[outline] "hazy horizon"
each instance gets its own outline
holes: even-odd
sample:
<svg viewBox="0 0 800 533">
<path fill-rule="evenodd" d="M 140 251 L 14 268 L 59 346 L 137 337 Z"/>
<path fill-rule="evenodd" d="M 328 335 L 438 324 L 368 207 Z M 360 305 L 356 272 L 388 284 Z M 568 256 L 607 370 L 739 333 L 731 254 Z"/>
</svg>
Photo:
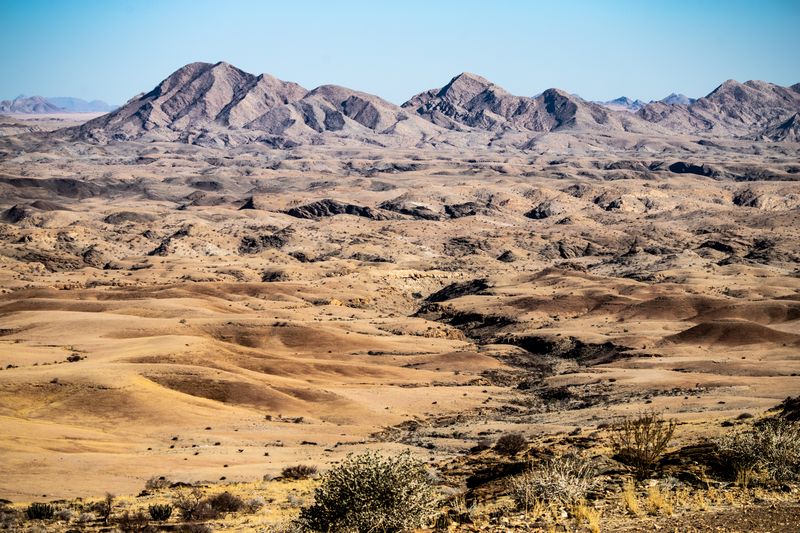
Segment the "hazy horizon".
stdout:
<svg viewBox="0 0 800 533">
<path fill-rule="evenodd" d="M 507 1 L 488 7 L 478 2 L 441 2 L 431 5 L 412 0 L 392 7 L 354 0 L 333 5 L 320 2 L 300 2 L 276 6 L 245 0 L 220 5 L 209 1 L 175 0 L 158 4 L 123 1 L 108 4 L 94 0 L 71 3 L 9 0 L 0 26 L 2 47 L 0 99 L 12 99 L 18 95 L 65 96 L 121 104 L 140 92 L 147 91 L 186 63 L 225 61 L 254 74 L 267 73 L 309 88 L 330 83 L 372 93 L 399 104 L 419 92 L 445 84 L 453 76 L 466 70 L 481 75 L 515 94 L 533 95 L 553 86 L 592 100 L 610 100 L 624 95 L 646 101 L 660 99 L 673 92 L 699 98 L 727 79 L 759 79 L 787 86 L 800 81 L 800 64 L 795 57 L 794 30 L 800 20 L 800 3 L 788 1 L 677 2 L 576 2 L 557 4 Z"/>
</svg>

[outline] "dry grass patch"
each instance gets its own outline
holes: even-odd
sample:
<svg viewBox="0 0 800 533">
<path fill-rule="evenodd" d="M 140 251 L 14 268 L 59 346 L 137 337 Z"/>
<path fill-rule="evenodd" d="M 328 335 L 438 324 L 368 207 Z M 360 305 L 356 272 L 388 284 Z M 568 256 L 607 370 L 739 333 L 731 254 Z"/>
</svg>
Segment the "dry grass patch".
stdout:
<svg viewBox="0 0 800 533">
<path fill-rule="evenodd" d="M 667 516 L 671 516 L 674 511 L 674 507 L 668 496 L 661 491 L 658 486 L 653 486 L 648 488 L 645 505 L 648 514 L 654 516 L 662 515 Z"/>
<path fill-rule="evenodd" d="M 591 507 L 584 502 L 580 502 L 573 507 L 573 516 L 578 527 L 585 524 L 592 533 L 600 533 L 601 529 L 601 513 L 598 509 Z"/>
<path fill-rule="evenodd" d="M 629 479 L 623 483 L 622 497 L 623 505 L 627 511 L 635 516 L 641 516 L 641 511 L 635 489 L 635 483 Z"/>
</svg>

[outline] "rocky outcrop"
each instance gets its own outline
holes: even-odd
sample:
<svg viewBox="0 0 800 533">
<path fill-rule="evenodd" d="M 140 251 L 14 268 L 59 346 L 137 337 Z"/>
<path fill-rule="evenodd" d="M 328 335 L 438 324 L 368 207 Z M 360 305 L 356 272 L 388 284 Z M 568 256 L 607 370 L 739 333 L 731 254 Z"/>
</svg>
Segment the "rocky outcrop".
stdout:
<svg viewBox="0 0 800 533">
<path fill-rule="evenodd" d="M 529 211 L 524 214 L 525 217 L 536 220 L 544 219 L 565 213 L 563 207 L 551 201 L 546 201 L 539 204 Z"/>
<path fill-rule="evenodd" d="M 423 220 L 431 220 L 435 221 L 441 219 L 441 215 L 424 205 L 416 204 L 412 202 L 407 202 L 400 199 L 386 201 L 377 206 L 382 209 L 413 217 L 413 218 Z"/>
<path fill-rule="evenodd" d="M 307 219 L 316 219 L 344 214 L 357 216 L 367 218 L 374 220 L 383 220 L 388 219 L 388 216 L 374 209 L 368 207 L 345 203 L 330 199 L 326 199 L 296 207 L 289 209 L 285 213 L 296 218 Z"/>
</svg>

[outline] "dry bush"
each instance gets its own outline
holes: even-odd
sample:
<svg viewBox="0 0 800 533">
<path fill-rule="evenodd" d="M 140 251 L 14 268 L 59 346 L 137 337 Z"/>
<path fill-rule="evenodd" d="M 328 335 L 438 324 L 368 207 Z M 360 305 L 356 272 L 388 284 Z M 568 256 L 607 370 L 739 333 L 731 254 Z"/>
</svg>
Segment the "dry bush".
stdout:
<svg viewBox="0 0 800 533">
<path fill-rule="evenodd" d="M 745 487 L 749 485 L 752 477 L 761 467 L 763 459 L 760 454 L 755 430 L 737 429 L 722 436 L 715 441 L 716 449 L 722 464 L 732 472 L 738 484 Z"/>
<path fill-rule="evenodd" d="M 765 421 L 748 429 L 738 429 L 730 432 L 715 441 L 717 452 L 723 465 L 732 471 L 740 485 L 747 487 L 758 473 L 770 479 L 778 481 L 794 480 L 800 477 L 800 422 L 789 422 L 779 419 Z"/>
<path fill-rule="evenodd" d="M 77 517 L 76 521 L 79 526 L 84 526 L 90 522 L 96 521 L 96 516 L 90 512 L 83 512 Z"/>
<path fill-rule="evenodd" d="M 245 501 L 245 508 L 246 512 L 251 513 L 256 513 L 266 505 L 266 500 L 260 496 L 256 496 Z"/>
<path fill-rule="evenodd" d="M 19 530 L 21 517 L 21 513 L 14 509 L 9 508 L 2 504 L 0 504 L 0 530 L 7 531 L 15 531 Z"/>
<path fill-rule="evenodd" d="M 514 501 L 518 510 L 522 511 L 533 523 L 546 513 L 547 507 L 541 495 L 539 484 L 532 478 L 534 474 L 530 470 L 512 478 L 509 482 L 509 494 Z"/>
<path fill-rule="evenodd" d="M 104 500 L 95 504 L 92 509 L 95 512 L 101 517 L 106 526 L 109 522 L 113 511 L 114 500 L 115 496 L 110 493 L 106 493 Z"/>
<path fill-rule="evenodd" d="M 160 490 L 165 489 L 170 487 L 171 481 L 164 476 L 156 477 L 154 476 L 147 480 L 145 484 L 145 490 Z"/>
<path fill-rule="evenodd" d="M 567 506 L 575 505 L 584 499 L 594 482 L 594 469 L 585 458 L 574 455 L 565 455 L 546 461 L 534 469 L 529 470 L 515 477 L 510 480 L 510 495 L 520 510 L 527 510 L 536 507 L 538 501 L 546 503 L 556 503 Z"/>
<path fill-rule="evenodd" d="M 800 422 L 792 422 L 780 419 L 776 419 L 757 425 L 756 430 L 759 436 L 758 442 L 762 449 L 765 460 L 765 468 L 769 476 L 776 481 L 786 481 L 800 479 Z"/>
<path fill-rule="evenodd" d="M 175 508 L 179 510 L 182 519 L 188 521 L 195 520 L 201 517 L 203 507 L 205 507 L 203 499 L 203 493 L 198 487 L 194 487 L 188 491 L 179 491 L 173 498 L 173 504 Z"/>
<path fill-rule="evenodd" d="M 213 529 L 210 525 L 206 524 L 198 523 L 192 523 L 186 524 L 180 526 L 177 530 L 180 533 L 212 533 Z"/>
<path fill-rule="evenodd" d="M 528 446 L 527 441 L 523 435 L 516 433 L 512 433 L 501 436 L 494 445 L 494 450 L 501 455 L 514 456 L 526 450 Z"/>
<path fill-rule="evenodd" d="M 73 519 L 75 514 L 74 511 L 68 508 L 61 508 L 55 513 L 55 518 L 61 521 L 69 522 Z"/>
<path fill-rule="evenodd" d="M 318 469 L 314 466 L 306 465 L 296 465 L 283 468 L 281 476 L 288 479 L 303 480 L 316 475 Z"/>
<path fill-rule="evenodd" d="M 674 420 L 665 420 L 659 413 L 649 412 L 634 418 L 624 418 L 611 426 L 611 443 L 615 452 L 623 462 L 632 468 L 638 479 L 646 479 L 650 474 L 661 456 L 665 451 L 673 435 L 676 424 Z"/>
<path fill-rule="evenodd" d="M 303 526 L 295 521 L 285 521 L 281 522 L 267 525 L 263 533 L 305 533 L 308 531 Z"/>
<path fill-rule="evenodd" d="M 147 533 L 156 532 L 155 528 L 150 526 L 147 516 L 142 511 L 130 512 L 126 510 L 116 521 L 117 528 L 124 533 Z"/>
<path fill-rule="evenodd" d="M 315 491 L 313 504 L 302 509 L 298 523 L 313 531 L 392 532 L 412 530 L 420 526 L 433 515 L 436 501 L 435 494 L 424 464 L 414 459 L 408 451 L 393 457 L 385 457 L 373 451 L 358 455 L 351 455 L 340 464 L 328 471 Z"/>
<path fill-rule="evenodd" d="M 479 519 L 477 502 L 468 503 L 464 494 L 458 494 L 456 493 L 447 499 L 445 504 L 441 506 L 437 515 L 433 521 L 433 529 L 437 531 L 448 530 L 461 524 L 475 524 Z M 446 490 L 439 493 L 446 492 L 450 491 Z"/>
</svg>

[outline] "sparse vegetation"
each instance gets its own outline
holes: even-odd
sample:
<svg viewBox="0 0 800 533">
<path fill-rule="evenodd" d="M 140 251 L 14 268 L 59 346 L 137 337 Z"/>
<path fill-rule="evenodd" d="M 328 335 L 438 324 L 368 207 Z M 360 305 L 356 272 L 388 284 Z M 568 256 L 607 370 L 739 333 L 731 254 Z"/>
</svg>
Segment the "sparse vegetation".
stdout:
<svg viewBox="0 0 800 533">
<path fill-rule="evenodd" d="M 501 455 L 514 456 L 526 450 L 528 446 L 527 441 L 523 435 L 516 433 L 512 433 L 501 436 L 494 445 L 494 450 Z"/>
<path fill-rule="evenodd" d="M 423 463 L 416 460 L 407 452 L 395 457 L 385 457 L 373 451 L 358 455 L 351 455 L 340 465 L 333 468 L 323 476 L 321 484 L 314 492 L 314 504 L 301 510 L 299 523 L 314 531 L 345 531 L 366 532 L 379 531 L 390 532 L 403 531 L 421 526 L 433 513 L 436 500 L 428 474 Z"/>
<path fill-rule="evenodd" d="M 298 465 L 286 467 L 281 471 L 281 476 L 288 479 L 293 479 L 297 480 L 306 479 L 317 474 L 317 467 L 306 465 Z"/>
<path fill-rule="evenodd" d="M 659 459 L 666 450 L 673 435 L 676 425 L 674 420 L 666 420 L 659 414 L 655 412 L 648 412 L 637 417 L 625 418 L 612 425 L 611 430 L 611 441 L 613 449 L 622 462 L 631 467 L 638 479 L 646 479 L 652 472 Z"/>
</svg>

